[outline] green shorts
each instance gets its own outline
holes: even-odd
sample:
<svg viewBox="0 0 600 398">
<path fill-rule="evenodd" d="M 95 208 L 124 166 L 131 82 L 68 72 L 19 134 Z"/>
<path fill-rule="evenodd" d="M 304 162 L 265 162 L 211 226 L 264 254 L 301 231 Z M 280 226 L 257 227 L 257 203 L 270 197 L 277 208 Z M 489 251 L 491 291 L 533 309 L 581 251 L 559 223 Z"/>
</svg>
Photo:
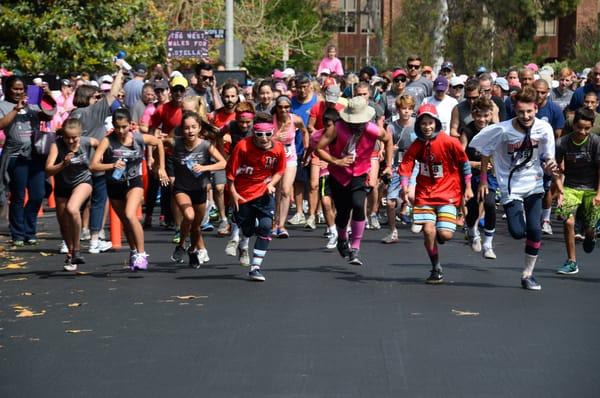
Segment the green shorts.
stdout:
<svg viewBox="0 0 600 398">
<path fill-rule="evenodd" d="M 600 207 L 595 207 L 593 204 L 593 199 L 596 195 L 596 191 L 592 190 L 574 189 L 565 186 L 562 206 L 557 209 L 557 214 L 562 216 L 566 220 L 571 216 L 575 216 L 579 207 L 582 206 L 581 212 L 583 219 L 586 228 L 594 228 L 600 219 Z"/>
</svg>

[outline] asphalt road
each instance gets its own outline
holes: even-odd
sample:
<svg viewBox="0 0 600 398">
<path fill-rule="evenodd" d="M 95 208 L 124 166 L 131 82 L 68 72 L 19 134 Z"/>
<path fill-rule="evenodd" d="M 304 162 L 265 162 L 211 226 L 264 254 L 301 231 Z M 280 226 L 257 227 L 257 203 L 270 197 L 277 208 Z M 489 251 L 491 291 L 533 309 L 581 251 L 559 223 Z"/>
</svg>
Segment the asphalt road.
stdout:
<svg viewBox="0 0 600 398">
<path fill-rule="evenodd" d="M 127 251 L 85 256 L 88 261 L 77 274 L 61 271 L 63 256 L 55 253 L 59 239 L 52 214 L 42 219 L 41 245 L 0 253 L 0 338 L 0 397 L 485 397 L 597 397 L 600 386 L 600 316 L 598 311 L 600 278 L 598 252 L 586 256 L 578 245 L 580 274 L 570 277 L 557 276 L 554 271 L 566 259 L 559 224 L 554 222 L 555 235 L 544 238 L 536 275 L 543 288 L 541 292 L 525 291 L 519 287 L 524 243 L 508 238 L 504 221 L 500 221 L 495 245 L 498 260 L 485 260 L 467 247 L 461 233 L 439 250 L 447 282 L 440 287 L 423 284 L 429 268 L 421 236 L 411 234 L 406 228 L 401 229 L 401 242 L 392 246 L 378 243 L 385 231 L 367 231 L 362 251 L 365 267 L 348 266 L 336 253 L 324 250 L 323 228 L 313 232 L 291 229 L 292 239 L 273 241 L 263 267 L 267 280 L 264 284 L 246 281 L 245 270 L 223 252 L 226 240 L 209 235 L 207 242 L 211 262 L 198 270 L 169 263 L 171 232 L 157 228 L 145 232 L 151 263 L 149 272 L 130 273 L 124 266 Z"/>
</svg>

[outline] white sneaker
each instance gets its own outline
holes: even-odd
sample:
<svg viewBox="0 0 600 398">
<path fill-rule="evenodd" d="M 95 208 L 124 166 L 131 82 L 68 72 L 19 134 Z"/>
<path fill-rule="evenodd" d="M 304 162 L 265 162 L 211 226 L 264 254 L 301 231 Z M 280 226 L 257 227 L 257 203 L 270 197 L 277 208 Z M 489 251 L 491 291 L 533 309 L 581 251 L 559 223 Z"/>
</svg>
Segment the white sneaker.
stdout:
<svg viewBox="0 0 600 398">
<path fill-rule="evenodd" d="M 312 215 L 308 217 L 306 221 L 305 228 L 309 229 L 314 230 L 316 229 L 316 225 L 315 216 L 312 216 Z"/>
<path fill-rule="evenodd" d="M 63 265 L 63 269 L 66 271 L 71 272 L 77 271 L 77 264 L 73 264 L 69 262 Z"/>
<path fill-rule="evenodd" d="M 326 247 L 327 249 L 331 250 L 336 248 L 337 247 L 338 235 L 336 234 L 331 234 L 331 235 L 328 240 Z"/>
<path fill-rule="evenodd" d="M 211 260 L 210 259 L 208 255 L 207 249 L 199 249 L 198 252 L 198 259 L 201 264 L 204 263 L 206 263 Z"/>
<path fill-rule="evenodd" d="M 225 251 L 226 255 L 235 257 L 236 255 L 237 257 L 237 251 L 239 243 L 239 241 L 237 240 L 233 239 L 229 240 L 226 246 Z"/>
<path fill-rule="evenodd" d="M 91 238 L 90 230 L 88 229 L 82 229 L 80 235 L 80 241 L 89 241 Z"/>
<path fill-rule="evenodd" d="M 475 236 L 472 240 L 471 243 L 471 247 L 474 252 L 478 253 L 482 251 L 482 248 L 481 239 L 479 236 Z"/>
<path fill-rule="evenodd" d="M 543 220 L 541 229 L 544 234 L 549 235 L 553 235 L 552 227 L 550 222 L 548 221 L 544 221 Z"/>
<path fill-rule="evenodd" d="M 97 254 L 103 252 L 105 252 L 112 248 L 112 243 L 108 241 L 100 240 L 96 240 L 94 241 L 90 241 L 89 253 L 93 254 Z"/>
<path fill-rule="evenodd" d="M 239 251 L 239 260 L 241 265 L 245 267 L 249 267 L 250 265 L 250 260 L 249 249 L 247 248 L 244 249 L 240 248 Z"/>
<path fill-rule="evenodd" d="M 496 259 L 496 255 L 494 251 L 493 252 L 493 248 L 489 247 L 490 248 L 484 248 L 483 253 L 483 257 L 487 259 Z"/>
<path fill-rule="evenodd" d="M 373 230 L 377 230 L 381 229 L 381 226 L 377 214 L 371 214 L 370 218 L 369 216 L 369 221 L 370 229 Z"/>
<path fill-rule="evenodd" d="M 306 219 L 303 213 L 296 213 L 293 217 L 288 220 L 288 223 L 292 225 L 301 225 L 306 223 Z"/>
<path fill-rule="evenodd" d="M 317 215 L 317 224 L 325 224 L 326 222 L 325 218 L 323 213 L 319 212 Z"/>
<path fill-rule="evenodd" d="M 101 229 L 98 234 L 99 240 L 106 240 L 105 231 L 104 229 Z"/>
<path fill-rule="evenodd" d="M 411 232 L 415 234 L 419 234 L 422 230 L 422 226 L 421 224 L 417 224 L 413 223 L 411 226 Z"/>
<path fill-rule="evenodd" d="M 60 253 L 63 254 L 67 254 L 68 252 L 68 248 L 65 241 L 64 240 L 61 242 L 60 249 Z"/>
</svg>

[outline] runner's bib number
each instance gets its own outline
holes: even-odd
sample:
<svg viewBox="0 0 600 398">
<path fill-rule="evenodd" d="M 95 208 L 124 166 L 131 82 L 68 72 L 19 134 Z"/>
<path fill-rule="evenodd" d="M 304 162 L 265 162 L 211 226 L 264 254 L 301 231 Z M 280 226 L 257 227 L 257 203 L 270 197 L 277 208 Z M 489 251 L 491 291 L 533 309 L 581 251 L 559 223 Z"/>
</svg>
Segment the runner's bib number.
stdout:
<svg viewBox="0 0 600 398">
<path fill-rule="evenodd" d="M 424 164 L 420 164 L 420 174 L 429 177 L 433 176 L 435 178 L 442 178 L 443 176 L 443 168 L 442 164 L 438 163 L 435 163 L 431 165 L 431 172 L 428 164 L 422 163 Z"/>
</svg>

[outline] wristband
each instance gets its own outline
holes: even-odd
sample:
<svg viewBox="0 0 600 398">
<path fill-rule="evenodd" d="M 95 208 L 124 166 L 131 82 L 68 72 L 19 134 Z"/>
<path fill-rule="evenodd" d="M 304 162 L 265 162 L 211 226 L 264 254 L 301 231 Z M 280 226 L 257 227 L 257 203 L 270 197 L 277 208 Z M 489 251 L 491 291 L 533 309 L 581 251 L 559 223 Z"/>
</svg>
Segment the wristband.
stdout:
<svg viewBox="0 0 600 398">
<path fill-rule="evenodd" d="M 472 174 L 467 174 L 469 175 L 464 176 L 465 185 L 470 186 L 472 178 Z"/>
</svg>

